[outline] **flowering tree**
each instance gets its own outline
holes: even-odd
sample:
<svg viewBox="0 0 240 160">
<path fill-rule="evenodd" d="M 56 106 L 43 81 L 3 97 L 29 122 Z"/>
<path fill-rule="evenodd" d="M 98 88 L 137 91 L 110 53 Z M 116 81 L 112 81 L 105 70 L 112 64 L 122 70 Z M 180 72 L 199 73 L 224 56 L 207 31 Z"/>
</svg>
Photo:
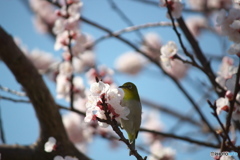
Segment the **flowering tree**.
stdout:
<svg viewBox="0 0 240 160">
<path fill-rule="evenodd" d="M 117 1 L 109 0 L 108 3 L 118 15 L 129 26 L 116 32 L 109 29 L 104 24 L 100 24 L 84 16 L 84 2 L 77 0 L 31 0 L 23 4 L 35 15 L 34 23 L 39 32 L 50 35 L 54 40 L 53 46 L 56 51 L 60 51 L 59 60 L 41 49 L 29 51 L 20 40 L 9 35 L 4 28 L 0 27 L 0 57 L 21 85 L 24 91 L 17 91 L 8 86 L 0 86 L 1 92 L 9 92 L 10 96 L 0 96 L 1 100 L 32 104 L 39 122 L 40 134 L 37 142 L 26 146 L 5 144 L 4 128 L 0 122 L 1 138 L 0 152 L 2 159 L 22 159 L 87 160 L 92 158 L 87 152 L 89 144 L 94 144 L 94 137 L 100 137 L 107 140 L 112 146 L 131 150 L 132 156 L 139 160 L 170 160 L 179 158 L 176 146 L 171 142 L 181 141 L 188 142 L 198 148 L 191 150 L 189 146 L 179 148 L 185 148 L 189 157 L 194 156 L 189 154 L 196 150 L 210 148 L 212 158 L 220 160 L 226 159 L 228 160 L 237 159 L 240 152 L 237 138 L 239 134 L 240 106 L 239 82 L 240 70 L 240 20 L 240 1 L 220 0 L 200 0 L 196 1 L 188 0 L 183 2 L 179 0 L 163 0 L 159 2 L 143 0 L 137 0 L 133 2 L 149 8 L 153 7 L 166 12 L 167 20 L 151 23 L 147 21 L 143 24 L 135 25 L 125 11 L 118 6 Z M 157 75 L 162 75 L 172 82 L 168 87 L 162 88 L 161 93 L 153 89 L 161 82 L 152 83 L 148 82 L 138 85 L 142 105 L 144 109 L 142 115 L 142 123 L 136 145 L 136 150 L 132 147 L 120 126 L 121 119 L 128 120 L 129 109 L 121 104 L 124 94 L 118 87 L 117 78 L 120 73 L 126 76 L 125 81 L 131 81 L 136 77 L 144 73 L 144 69 L 150 72 L 153 67 L 154 74 L 146 77 L 155 80 Z M 122 54 L 116 59 L 114 69 L 98 62 L 96 49 L 100 42 L 110 38 L 116 38 L 120 43 L 129 46 L 133 50 Z M 142 34 L 141 28 L 168 27 L 175 37 L 167 42 L 161 42 L 159 34 L 153 32 Z M 211 44 L 201 47 L 201 39 L 204 34 L 215 36 L 222 39 L 218 48 Z M 177 93 L 165 102 L 170 104 L 172 100 L 179 101 L 172 107 L 161 103 L 171 87 L 176 87 Z M 87 24 L 106 33 L 98 38 L 92 33 L 85 33 L 82 24 Z M 176 123 L 167 132 L 162 125 L 169 126 L 168 122 L 159 119 L 159 113 L 170 116 Z M 54 82 L 56 95 L 52 96 L 42 77 L 44 76 Z M 136 44 L 131 38 L 122 36 L 127 32 L 136 33 L 138 40 Z M 143 92 L 157 97 L 160 101 L 145 99 Z M 223 54 L 207 52 L 209 47 L 222 50 Z M 54 98 L 66 101 L 68 106 L 59 103 Z M 235 153 L 235 156 L 228 154 L 221 155 L 217 153 Z M 119 158 L 124 159 L 128 154 L 127 150 L 124 156 Z M 60 110 L 66 110 L 65 114 L 60 114 Z M 182 133 L 181 127 L 188 126 Z M 209 150 L 205 150 L 206 155 L 210 156 Z M 16 95 L 23 98 L 14 99 Z M 183 98 L 187 103 L 181 103 Z M 194 131 L 195 134 L 188 134 Z M 145 87 L 146 91 L 141 88 Z"/>
</svg>

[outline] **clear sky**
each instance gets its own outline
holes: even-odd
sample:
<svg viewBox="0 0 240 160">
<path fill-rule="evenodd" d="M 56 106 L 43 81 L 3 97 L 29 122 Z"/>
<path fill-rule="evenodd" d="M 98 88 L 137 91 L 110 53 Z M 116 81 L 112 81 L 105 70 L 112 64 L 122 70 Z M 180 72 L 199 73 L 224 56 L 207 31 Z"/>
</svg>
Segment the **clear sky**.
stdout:
<svg viewBox="0 0 240 160">
<path fill-rule="evenodd" d="M 31 12 L 21 1 L 11 0 L 0 0 L 0 25 L 9 33 L 15 37 L 17 37 L 30 49 L 38 48 L 51 53 L 60 58 L 61 54 L 53 49 L 54 41 L 51 37 L 38 33 L 33 24 L 33 16 Z M 114 77 L 117 83 L 121 84 L 127 81 L 132 81 L 137 85 L 141 96 L 154 102 L 167 105 L 184 114 L 190 109 L 190 105 L 170 79 L 164 76 L 160 70 L 153 65 L 148 65 L 138 76 L 130 76 L 118 73 Z M 0 100 L 0 106 L 3 119 L 3 124 L 7 143 L 12 144 L 29 144 L 35 142 L 38 136 L 38 123 L 31 105 L 27 104 L 18 104 L 11 102 Z M 96 0 L 83 0 L 84 5 L 82 15 L 114 31 L 117 31 L 128 26 L 112 9 L 107 0 L 98 1 Z M 149 22 L 168 21 L 165 17 L 165 10 L 156 7 L 152 7 L 145 4 L 139 3 L 132 1 L 124 0 L 122 1 L 116 1 L 119 6 L 132 21 L 135 25 L 144 24 Z M 133 50 L 132 48 L 113 38 L 111 38 L 101 42 L 97 45 L 95 50 L 97 58 L 97 63 L 101 64 L 105 64 L 110 67 L 114 67 L 114 60 L 122 53 Z M 113 159 L 117 160 L 124 159 L 134 160 L 134 157 L 128 157 L 127 149 L 124 145 L 119 149 L 111 150 L 107 141 L 97 137 L 89 148 L 89 156 L 94 159 Z M 209 152 L 215 149 L 201 149 L 195 148 L 187 143 L 179 143 L 182 141 L 177 141 L 171 140 L 163 145 L 171 147 L 176 150 L 177 159 L 194 160 L 210 159 Z M 0 62 L 0 85 L 8 87 L 15 90 L 21 90 L 20 86 L 15 80 L 13 76 L 2 62 Z M 165 43 L 170 40 L 177 41 L 176 36 L 170 27 L 155 27 L 141 30 L 142 35 L 149 32 L 157 32 Z M 189 79 L 201 81 L 207 81 L 206 77 L 198 75 L 195 68 L 190 70 L 191 75 L 181 82 L 193 96 L 196 101 L 201 98 L 201 93 L 192 90 Z M 201 46 L 205 47 L 205 52 L 210 53 L 220 52 L 221 50 L 216 38 L 210 35 L 202 36 L 203 41 L 199 42 Z M 94 37 L 95 39 L 106 34 L 102 31 L 86 24 L 81 23 L 82 32 L 88 33 Z M 163 114 L 160 115 L 166 131 L 169 131 L 172 126 L 176 124 L 177 120 Z M 176 134 L 183 135 L 196 135 L 192 137 L 198 139 L 204 138 L 197 136 L 197 131 L 193 133 L 188 132 L 192 126 L 185 126 L 184 129 L 180 129 Z M 140 41 L 134 32 L 122 35 L 138 45 Z M 55 84 L 46 80 L 49 87 L 53 95 L 55 95 Z M 189 153 L 184 150 L 188 147 L 198 150 L 197 152 Z M 211 117 L 210 111 L 205 105 L 203 109 L 208 117 Z M 0 91 L 1 95 L 9 96 L 9 94 Z M 144 112 L 148 112 L 149 108 L 144 108 Z M 216 120 L 209 118 L 214 124 Z M 210 42 L 214 46 L 214 48 L 209 46 Z M 215 64 L 215 72 L 218 68 Z M 147 155 L 143 151 L 141 155 Z M 187 48 L 190 45 L 186 44 Z"/>
</svg>

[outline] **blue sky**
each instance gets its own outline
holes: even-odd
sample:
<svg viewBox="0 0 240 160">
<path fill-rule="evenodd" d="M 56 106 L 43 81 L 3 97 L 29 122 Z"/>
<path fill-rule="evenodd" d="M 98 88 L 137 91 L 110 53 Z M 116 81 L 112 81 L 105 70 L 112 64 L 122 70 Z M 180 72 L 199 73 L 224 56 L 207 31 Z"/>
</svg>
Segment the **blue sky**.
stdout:
<svg viewBox="0 0 240 160">
<path fill-rule="evenodd" d="M 172 107 L 176 110 L 183 114 L 190 109 L 190 104 L 184 97 L 171 80 L 163 75 L 161 71 L 153 65 L 148 65 L 138 76 L 130 76 L 118 73 L 113 78 L 120 84 L 129 81 L 134 82 L 138 87 L 141 96 L 157 103 L 165 104 Z M 0 24 L 7 32 L 16 37 L 20 38 L 23 43 L 31 50 L 37 48 L 44 50 L 53 54 L 58 58 L 62 54 L 53 50 L 54 41 L 49 36 L 38 33 L 34 27 L 32 20 L 33 16 L 21 1 L 7 0 L 2 0 L 0 3 Z M 29 144 L 36 141 L 39 132 L 38 123 L 31 105 L 27 104 L 16 104 L 8 101 L 0 100 L 0 106 L 2 110 L 3 122 L 7 143 L 12 144 Z M 98 1 L 94 0 L 85 0 L 82 15 L 114 31 L 117 31 L 128 26 L 111 8 L 107 0 Z M 132 1 L 122 0 L 124 1 L 116 1 L 119 6 L 135 25 L 143 24 L 150 22 L 166 21 L 165 14 L 165 10 L 155 7 L 147 6 L 143 4 Z M 105 64 L 110 67 L 114 67 L 114 60 L 122 53 L 133 50 L 132 48 L 113 38 L 110 38 L 101 42 L 96 46 L 95 50 L 97 58 L 97 63 L 101 64 Z M 89 149 L 89 156 L 94 159 L 113 159 L 117 160 L 124 159 L 134 160 L 134 157 L 129 157 L 125 145 L 121 144 L 122 148 L 115 150 L 109 150 L 108 142 L 97 137 Z M 205 159 L 209 159 L 210 151 L 215 151 L 212 149 L 197 149 L 200 151 L 190 154 L 181 148 L 189 143 L 182 143 L 172 140 L 168 143 L 163 144 L 176 149 L 177 159 L 196 160 Z M 0 85 L 8 87 L 15 90 L 21 90 L 21 86 L 16 82 L 14 77 L 2 62 L 0 62 Z M 208 53 L 221 53 L 221 48 L 216 38 L 211 35 L 211 33 L 207 33 L 206 35 L 201 37 L 200 46 L 204 47 L 204 51 Z M 165 43 L 170 40 L 177 41 L 177 37 L 170 27 L 155 27 L 141 30 L 142 35 L 149 32 L 157 32 Z M 95 39 L 106 34 L 102 31 L 86 24 L 82 23 L 81 28 L 83 32 L 91 34 Z M 177 122 L 178 121 L 162 113 L 160 116 L 167 132 Z M 196 90 L 192 89 L 189 81 L 185 79 L 181 83 L 192 95 L 196 101 L 200 99 L 201 95 Z M 195 69 L 191 69 L 189 77 L 195 81 L 207 81 L 206 76 L 199 76 L 199 72 Z M 129 39 L 137 45 L 140 41 L 135 33 L 127 33 L 122 36 Z M 210 109 L 203 105 L 204 112 L 208 116 L 212 123 L 215 123 L 215 119 L 211 118 Z M 47 83 L 53 95 L 55 95 L 55 84 L 46 80 Z M 186 135 L 185 131 L 190 129 L 191 126 L 186 126 L 175 134 L 182 134 Z M 1 95 L 10 96 L 6 93 L 0 92 Z M 216 71 L 218 66 L 214 65 Z M 193 137 L 198 139 L 204 137 Z M 189 46 L 186 42 L 186 47 L 189 48 Z M 145 107 L 144 111 L 147 113 L 147 111 Z M 147 155 L 142 152 L 142 155 Z"/>
</svg>

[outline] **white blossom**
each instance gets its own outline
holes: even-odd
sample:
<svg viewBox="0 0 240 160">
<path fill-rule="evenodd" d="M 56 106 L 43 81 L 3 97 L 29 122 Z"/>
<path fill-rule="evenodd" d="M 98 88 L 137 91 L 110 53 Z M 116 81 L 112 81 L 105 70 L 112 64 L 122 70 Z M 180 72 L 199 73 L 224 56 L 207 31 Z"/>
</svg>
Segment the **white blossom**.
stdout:
<svg viewBox="0 0 240 160">
<path fill-rule="evenodd" d="M 172 41 L 169 41 L 168 43 L 162 46 L 160 50 L 161 52 L 161 57 L 160 55 L 161 61 L 162 63 L 167 66 L 171 66 L 170 65 L 171 58 L 173 58 L 173 56 L 177 54 L 178 49 L 176 43 Z"/>
<path fill-rule="evenodd" d="M 235 158 L 231 156 L 228 156 L 222 155 L 220 159 L 218 160 L 235 160 Z"/>
<path fill-rule="evenodd" d="M 181 16 L 182 11 L 183 7 L 183 3 L 182 5 L 181 0 L 167 0 L 168 4 L 169 5 L 170 5 L 172 17 L 175 18 L 180 18 Z M 161 0 L 161 3 L 164 5 L 162 6 L 166 6 L 166 4 L 165 0 Z M 171 18 L 170 17 L 167 12 L 167 18 Z"/>
<path fill-rule="evenodd" d="M 63 74 L 59 74 L 56 79 L 57 86 L 56 89 L 57 94 L 57 98 L 62 99 L 60 98 L 65 98 L 68 102 L 70 99 L 70 89 L 71 85 L 70 82 L 70 78 L 67 76 Z M 74 96 L 74 100 L 80 97 L 84 97 L 85 96 L 84 89 L 85 89 L 82 78 L 80 77 L 74 77 L 73 82 L 73 88 Z"/>
<path fill-rule="evenodd" d="M 53 152 L 51 151 L 55 150 L 56 142 L 57 142 L 55 138 L 53 137 L 49 137 L 48 141 L 46 142 L 44 146 L 44 150 L 47 152 Z"/>
<path fill-rule="evenodd" d="M 169 67 L 165 65 L 163 65 L 163 69 L 170 75 L 176 79 L 180 80 L 181 79 L 185 77 L 188 71 L 189 67 L 190 66 L 177 59 L 174 59 L 170 61 L 170 66 L 172 67 Z"/>
<path fill-rule="evenodd" d="M 233 66 L 233 59 L 228 57 L 223 57 L 222 62 L 222 63 L 219 68 L 219 72 L 218 70 L 217 75 L 218 75 L 215 80 L 218 84 L 220 84 L 223 88 L 227 89 L 225 85 L 227 79 L 230 79 L 233 75 L 233 74 L 237 73 L 237 67 Z"/>
<path fill-rule="evenodd" d="M 220 114 L 222 110 L 227 111 L 228 111 L 230 104 L 229 99 L 225 97 L 226 98 L 221 97 L 220 98 L 216 100 L 217 114 L 219 115 Z"/>
<path fill-rule="evenodd" d="M 236 55 L 240 56 L 240 44 L 239 43 L 235 43 L 231 45 L 228 51 L 228 53 L 232 55 Z"/>
<path fill-rule="evenodd" d="M 192 34 L 196 37 L 200 35 L 202 29 L 207 28 L 207 19 L 201 16 L 193 16 L 186 19 L 186 24 Z"/>
<path fill-rule="evenodd" d="M 240 15 L 240 9 L 233 8 L 229 10 L 228 15 L 226 11 L 222 10 L 220 11 L 218 16 L 216 20 L 218 25 L 221 27 L 222 34 L 226 36 L 228 36 L 229 40 L 230 40 L 236 43 L 240 43 L 240 35 L 239 31 L 240 27 L 239 19 Z"/>
<path fill-rule="evenodd" d="M 70 156 L 66 156 L 63 158 L 64 157 L 57 155 L 59 156 L 55 156 L 53 160 L 78 160 L 78 158 Z"/>
<path fill-rule="evenodd" d="M 57 60 L 53 57 L 51 53 L 48 53 L 44 51 L 37 49 L 35 49 L 30 52 L 32 53 L 27 53 L 25 54 L 27 57 L 34 65 L 39 71 L 41 73 L 43 73 L 47 71 L 51 66 L 56 64 L 57 62 Z"/>
<path fill-rule="evenodd" d="M 115 63 L 115 67 L 118 71 L 132 75 L 135 75 L 140 72 L 146 63 L 146 59 L 139 54 L 140 53 L 134 52 L 128 52 L 123 54 L 119 57 L 118 57 Z"/>
<path fill-rule="evenodd" d="M 161 48 L 162 44 L 161 40 L 158 34 L 153 32 L 151 32 L 146 34 L 145 33 L 141 48 L 144 52 L 145 53 L 149 56 L 154 59 L 159 60 L 160 56 L 159 58 L 160 53 L 159 48 Z"/>
<path fill-rule="evenodd" d="M 93 83 L 90 87 L 90 92 L 88 96 L 88 101 L 86 104 L 87 111 L 86 112 L 86 116 L 84 120 L 86 122 L 90 122 L 94 120 L 96 120 L 97 117 L 101 119 L 106 119 L 104 106 L 109 112 L 110 110 L 110 116 L 118 121 L 119 121 L 121 117 L 123 119 L 127 119 L 127 117 L 125 117 L 129 114 L 130 110 L 125 108 L 127 107 L 123 107 L 120 105 L 123 97 L 124 92 L 116 88 L 110 88 L 109 84 L 104 83 L 101 81 Z M 98 121 L 98 124 L 102 127 L 106 127 L 109 126 L 105 123 Z M 103 97 L 106 104 L 107 105 L 103 105 Z"/>
<path fill-rule="evenodd" d="M 151 151 L 152 155 L 150 155 L 148 159 L 151 160 L 159 160 L 159 159 L 174 160 L 175 158 L 175 150 L 174 150 L 171 148 L 167 147 L 163 147 L 159 141 L 157 141 L 153 143 L 150 148 L 150 153 Z"/>
</svg>

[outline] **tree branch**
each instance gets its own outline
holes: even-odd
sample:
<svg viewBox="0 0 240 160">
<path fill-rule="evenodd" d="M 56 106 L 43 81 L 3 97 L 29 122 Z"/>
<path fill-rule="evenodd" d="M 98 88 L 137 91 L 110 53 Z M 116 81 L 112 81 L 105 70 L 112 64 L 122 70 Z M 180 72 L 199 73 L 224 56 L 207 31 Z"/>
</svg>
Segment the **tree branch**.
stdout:
<svg viewBox="0 0 240 160">
<path fill-rule="evenodd" d="M 178 136 L 173 134 L 160 132 L 152 130 L 148 130 L 148 129 L 141 128 L 140 131 L 144 132 L 148 132 L 153 134 L 160 135 L 164 137 L 167 137 L 181 140 L 186 141 L 192 143 L 193 143 L 204 146 L 214 148 L 218 148 L 221 146 L 213 144 L 212 143 L 204 142 L 198 140 L 194 140 L 190 138 L 181 136 Z"/>
</svg>

